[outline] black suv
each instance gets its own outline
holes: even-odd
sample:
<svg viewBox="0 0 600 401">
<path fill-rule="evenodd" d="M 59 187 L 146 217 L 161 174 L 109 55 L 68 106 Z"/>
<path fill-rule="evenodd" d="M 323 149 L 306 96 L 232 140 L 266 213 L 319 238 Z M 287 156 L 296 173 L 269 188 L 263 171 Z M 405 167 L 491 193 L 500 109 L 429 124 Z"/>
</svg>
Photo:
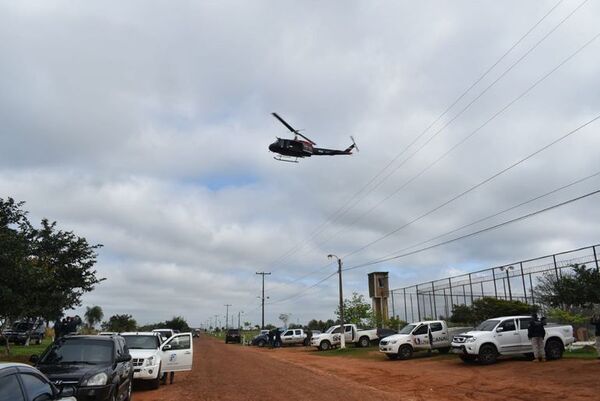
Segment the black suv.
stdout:
<svg viewBox="0 0 600 401">
<path fill-rule="evenodd" d="M 45 332 L 45 324 L 41 321 L 22 321 L 20 322 L 15 322 L 11 329 L 5 330 L 1 335 L 9 341 L 18 344 L 25 345 L 28 335 L 32 343 L 39 344 L 42 342 Z"/>
<path fill-rule="evenodd" d="M 127 401 L 131 399 L 133 372 L 132 358 L 124 340 L 121 336 L 115 335 L 113 336 L 68 336 L 61 338 L 47 348 L 39 358 L 35 355 L 31 357 L 31 362 L 41 371 L 59 388 L 66 386 L 74 386 L 76 390 L 76 397 L 78 401 Z"/>
<path fill-rule="evenodd" d="M 241 343 L 241 337 L 240 330 L 238 329 L 228 329 L 225 338 L 225 342 L 226 344 L 230 342 L 239 343 Z"/>
</svg>

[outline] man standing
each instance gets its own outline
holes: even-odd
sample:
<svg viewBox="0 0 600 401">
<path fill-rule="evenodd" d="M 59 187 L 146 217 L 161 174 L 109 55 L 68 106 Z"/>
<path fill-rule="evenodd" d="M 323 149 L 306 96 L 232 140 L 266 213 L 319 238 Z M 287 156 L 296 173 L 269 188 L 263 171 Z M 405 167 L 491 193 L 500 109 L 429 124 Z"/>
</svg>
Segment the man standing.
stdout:
<svg viewBox="0 0 600 401">
<path fill-rule="evenodd" d="M 528 329 L 528 337 L 531 341 L 532 346 L 534 355 L 534 361 L 537 360 L 541 363 L 545 358 L 544 339 L 545 335 L 545 331 L 544 327 L 543 322 L 539 320 L 537 314 L 533 313 Z"/>
<path fill-rule="evenodd" d="M 590 321 L 591 324 L 595 326 L 595 347 L 597 352 L 597 356 L 599 360 L 600 358 L 600 317 L 596 312 L 592 317 Z"/>
</svg>

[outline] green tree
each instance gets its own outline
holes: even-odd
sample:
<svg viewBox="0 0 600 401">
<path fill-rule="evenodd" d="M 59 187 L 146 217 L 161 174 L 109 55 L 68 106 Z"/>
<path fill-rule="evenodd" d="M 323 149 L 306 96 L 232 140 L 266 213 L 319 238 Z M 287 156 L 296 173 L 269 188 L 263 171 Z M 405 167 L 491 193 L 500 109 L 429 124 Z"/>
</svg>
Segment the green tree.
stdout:
<svg viewBox="0 0 600 401">
<path fill-rule="evenodd" d="M 104 316 L 102 308 L 99 306 L 94 306 L 92 307 L 87 307 L 86 310 L 84 317 L 85 315 L 85 320 L 89 328 L 91 329 L 95 327 L 95 325 L 101 322 Z"/>
<path fill-rule="evenodd" d="M 364 296 L 354 292 L 351 299 L 345 299 L 343 303 L 344 307 L 344 319 L 345 323 L 355 324 L 362 327 L 371 315 L 371 305 L 364 301 Z M 339 305 L 335 313 L 338 318 L 338 322 L 340 319 L 340 312 Z"/>
<path fill-rule="evenodd" d="M 110 317 L 108 321 L 103 322 L 101 326 L 103 331 L 116 332 L 120 332 L 135 331 L 137 328 L 137 323 L 135 319 L 131 315 L 125 314 L 118 314 Z"/>
<path fill-rule="evenodd" d="M 594 268 L 589 269 L 584 265 L 576 265 L 571 266 L 573 269 L 571 273 L 566 273 L 558 277 L 554 274 L 548 274 L 544 275 L 536 287 L 535 292 L 536 298 L 544 305 L 555 308 L 559 307 L 565 309 L 570 310 L 574 308 L 588 308 L 595 304 L 600 303 L 600 271 Z"/>
<path fill-rule="evenodd" d="M 454 305 L 450 321 L 461 323 L 469 323 L 474 324 L 492 318 L 501 316 L 522 315 L 528 315 L 538 310 L 537 307 L 518 301 L 511 301 L 498 299 L 490 297 L 483 297 L 485 298 L 475 300 L 471 306 L 463 305 Z"/>
</svg>

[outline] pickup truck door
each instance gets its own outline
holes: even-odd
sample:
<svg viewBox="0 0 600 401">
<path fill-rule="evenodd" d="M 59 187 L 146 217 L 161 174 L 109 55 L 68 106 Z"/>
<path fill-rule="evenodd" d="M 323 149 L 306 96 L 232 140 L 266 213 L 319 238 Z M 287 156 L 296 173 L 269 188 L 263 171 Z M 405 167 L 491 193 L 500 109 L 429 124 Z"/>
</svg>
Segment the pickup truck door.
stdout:
<svg viewBox="0 0 600 401">
<path fill-rule="evenodd" d="M 427 324 L 422 324 L 412 332 L 413 340 L 412 338 L 413 343 L 413 347 L 415 350 L 430 349 L 429 342 L 429 333 L 428 335 L 429 327 Z"/>
<path fill-rule="evenodd" d="M 356 341 L 358 341 L 358 339 L 355 339 L 355 338 L 357 334 L 353 331 L 353 327 L 350 325 L 346 325 L 345 328 L 345 341 L 346 343 Z"/>
<path fill-rule="evenodd" d="M 516 327 L 514 319 L 507 319 L 500 323 L 497 328 L 495 336 L 497 341 L 500 353 L 508 354 L 509 353 L 516 353 L 521 352 L 521 339 L 520 334 Z M 502 329 L 499 332 L 498 329 Z"/>
<path fill-rule="evenodd" d="M 303 331 L 299 329 L 295 329 L 294 332 L 294 343 L 301 344 L 302 344 L 304 340 Z"/>
<path fill-rule="evenodd" d="M 290 344 L 294 342 L 294 331 L 292 330 L 287 330 L 286 332 L 281 335 L 282 343 L 285 344 Z"/>
<path fill-rule="evenodd" d="M 533 352 L 532 348 L 531 341 L 528 337 L 528 328 L 531 321 L 531 317 L 526 318 L 522 318 L 518 319 L 519 325 L 519 330 L 522 352 L 529 353 Z"/>
<path fill-rule="evenodd" d="M 165 343 L 162 344 L 160 350 L 161 350 L 162 372 L 171 372 L 192 370 L 193 354 L 193 345 L 191 333 L 182 333 L 180 334 L 176 334 L 168 339 Z"/>
<path fill-rule="evenodd" d="M 449 347 L 451 342 L 449 336 L 448 329 L 440 322 L 434 322 L 429 324 L 432 335 L 433 341 L 433 348 L 435 349 Z"/>
</svg>

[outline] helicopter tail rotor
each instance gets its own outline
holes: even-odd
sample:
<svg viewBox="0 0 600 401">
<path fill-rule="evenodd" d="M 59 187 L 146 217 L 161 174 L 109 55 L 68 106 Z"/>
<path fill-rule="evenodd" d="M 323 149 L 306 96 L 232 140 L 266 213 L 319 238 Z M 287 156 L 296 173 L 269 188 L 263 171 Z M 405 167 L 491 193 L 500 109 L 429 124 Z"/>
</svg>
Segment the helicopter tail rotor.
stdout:
<svg viewBox="0 0 600 401">
<path fill-rule="evenodd" d="M 345 153 L 350 154 L 351 154 L 353 149 L 357 149 L 356 150 L 358 153 L 359 149 L 356 144 L 353 136 L 350 136 L 352 143 L 348 148 L 344 150 Z"/>
</svg>

